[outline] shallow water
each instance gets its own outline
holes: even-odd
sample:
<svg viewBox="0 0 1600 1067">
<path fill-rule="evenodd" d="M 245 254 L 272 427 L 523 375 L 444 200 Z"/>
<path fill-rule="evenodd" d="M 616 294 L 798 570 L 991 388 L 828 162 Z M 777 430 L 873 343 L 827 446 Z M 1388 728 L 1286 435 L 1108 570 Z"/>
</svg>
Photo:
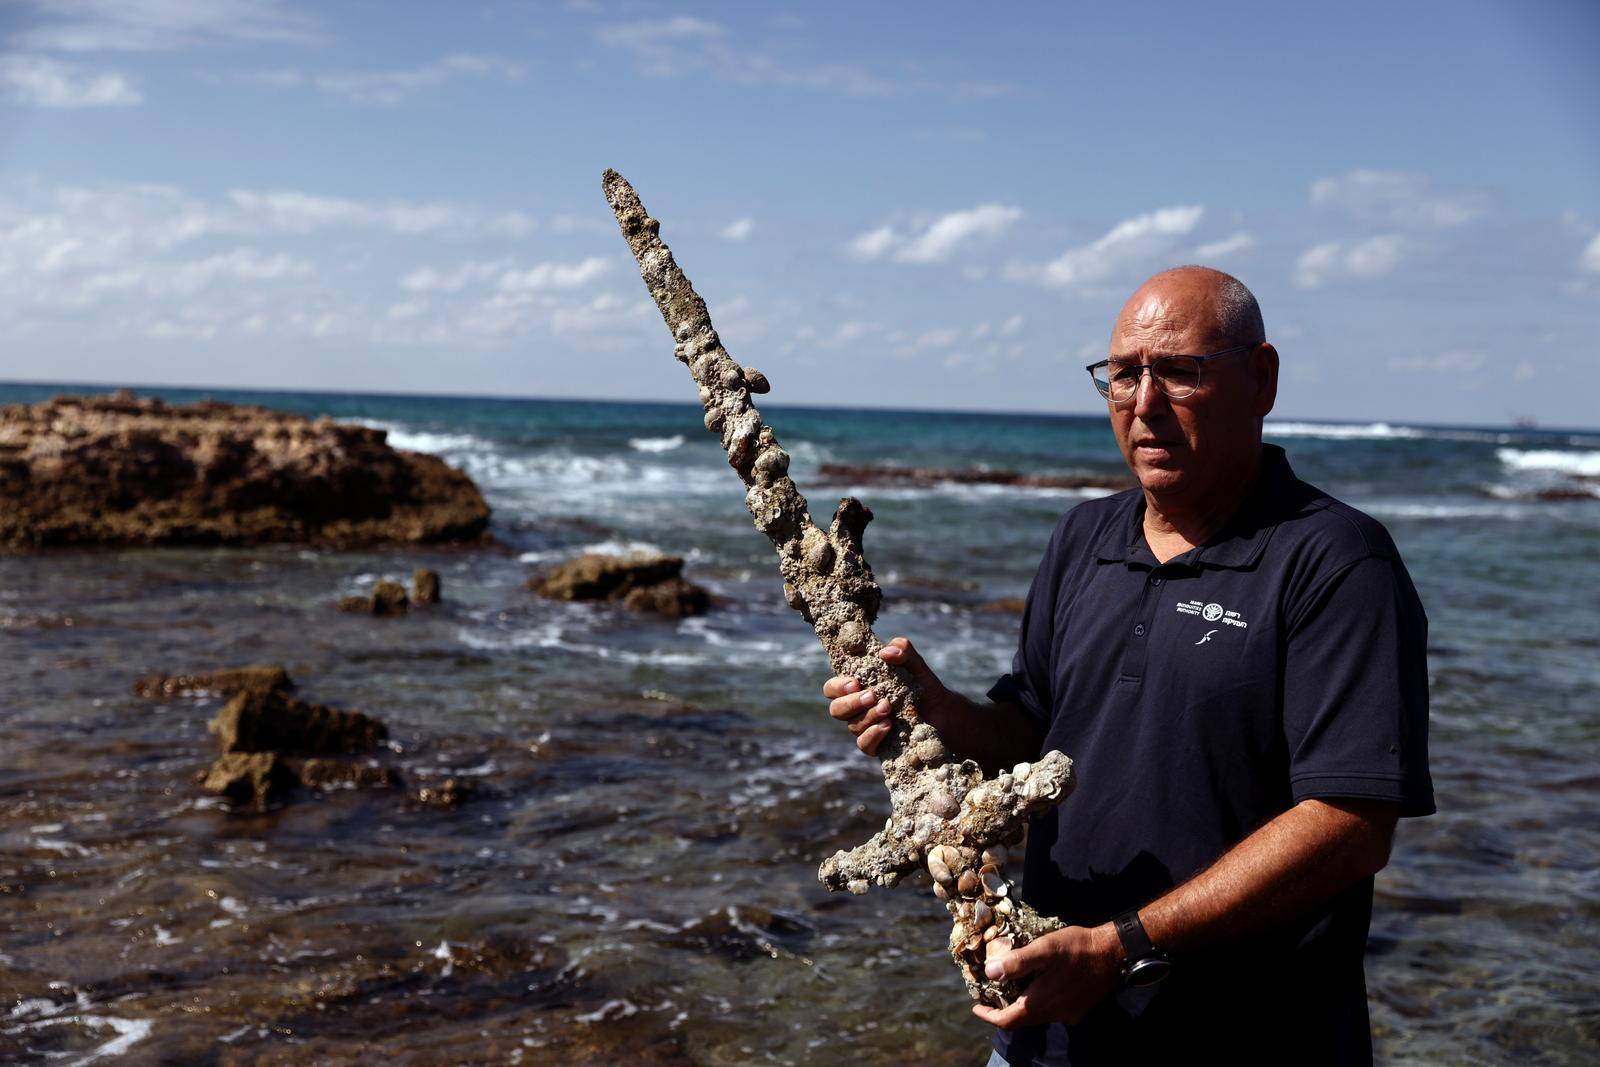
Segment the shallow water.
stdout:
<svg viewBox="0 0 1600 1067">
<path fill-rule="evenodd" d="M 770 552 L 694 407 L 217 392 L 221 397 L 382 424 L 397 445 L 439 452 L 484 486 L 504 551 L 145 550 L 0 556 L 0 1062 L 433 1063 L 982 1063 L 987 1041 L 944 950 L 943 910 L 912 888 L 838 897 L 815 884 L 818 860 L 871 835 L 887 811 L 877 769 L 821 711 L 826 662 L 807 627 L 782 604 Z M 1277 423 L 1298 473 L 1384 520 L 1403 551 L 1431 617 L 1432 763 L 1440 814 L 1402 824 L 1390 866 L 1380 875 L 1367 969 L 1376 1044 L 1384 1062 L 1593 1062 L 1600 1057 L 1599 951 L 1600 656 L 1600 500 L 1538 500 L 1540 489 L 1592 487 L 1600 434 Z M 877 516 L 866 539 L 887 598 L 880 634 L 910 634 L 954 685 L 980 692 L 1008 662 L 1017 620 L 984 604 L 1023 593 L 1054 520 L 1085 494 L 972 486 L 859 488 Z M 237 814 L 201 794 L 191 778 L 216 752 L 204 726 L 218 699 L 143 700 L 130 692 L 135 675 L 281 661 L 310 699 L 363 709 L 389 722 L 396 762 L 414 787 L 452 776 L 480 782 L 482 796 L 452 811 L 411 806 L 398 791 L 335 791 L 263 815 Z M 817 483 L 822 461 L 1116 474 L 1120 463 L 1101 422 L 1037 417 L 821 412 L 772 406 L 768 413 L 818 511 L 852 487 Z M 722 598 L 712 615 L 675 624 L 534 598 L 521 584 L 537 566 L 588 548 L 638 545 L 685 554 L 688 574 Z M 420 565 L 441 571 L 447 601 L 395 621 L 338 614 L 333 600 Z M 0 385 L 0 401 L 32 400 L 55 390 Z"/>
</svg>

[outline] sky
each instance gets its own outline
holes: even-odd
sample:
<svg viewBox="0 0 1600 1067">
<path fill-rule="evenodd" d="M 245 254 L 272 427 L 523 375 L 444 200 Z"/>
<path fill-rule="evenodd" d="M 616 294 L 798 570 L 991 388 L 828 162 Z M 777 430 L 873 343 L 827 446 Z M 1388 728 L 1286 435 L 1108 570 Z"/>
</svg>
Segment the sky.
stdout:
<svg viewBox="0 0 1600 1067">
<path fill-rule="evenodd" d="M 614 166 L 632 182 L 702 296 L 730 353 L 769 375 L 773 403 L 1103 413 L 1083 366 L 1105 356 L 1115 312 L 1141 279 L 1167 266 L 1199 262 L 1237 274 L 1257 295 L 1282 362 L 1279 417 L 1419 423 L 1600 426 L 1600 5 L 1588 0 L 1104 5 L 908 3 L 721 4 L 594 0 L 560 3 L 295 3 L 277 0 L 0 0 L 0 379 L 691 401 L 695 396 L 599 191 L 602 170 Z"/>
</svg>

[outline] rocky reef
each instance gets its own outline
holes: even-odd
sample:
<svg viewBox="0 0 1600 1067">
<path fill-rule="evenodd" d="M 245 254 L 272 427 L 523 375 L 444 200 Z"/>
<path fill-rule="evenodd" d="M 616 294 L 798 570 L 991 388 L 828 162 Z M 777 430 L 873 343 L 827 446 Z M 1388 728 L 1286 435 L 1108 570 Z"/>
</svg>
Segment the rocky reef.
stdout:
<svg viewBox="0 0 1600 1067">
<path fill-rule="evenodd" d="M 1135 483 L 1131 477 L 1078 474 L 1048 474 L 974 468 L 933 468 L 854 464 L 823 463 L 818 466 L 818 477 L 825 482 L 839 483 L 930 486 L 943 484 L 994 485 L 1022 488 L 1067 489 L 1098 489 L 1118 491 L 1134 487 Z"/>
<path fill-rule="evenodd" d="M 490 509 L 471 479 L 436 457 L 392 449 L 383 430 L 217 401 L 175 405 L 123 391 L 109 396 L 61 396 L 40 404 L 0 406 L 0 548 L 22 549 L 72 545 L 246 545 L 285 542 L 344 547 L 386 543 L 462 542 L 485 538 Z"/>
<path fill-rule="evenodd" d="M 681 577 L 683 559 L 675 556 L 643 554 L 620 556 L 590 553 L 581 555 L 528 580 L 528 588 L 547 598 L 567 600 L 601 600 L 620 601 L 627 610 L 653 613 L 669 618 L 679 618 L 705 613 L 709 603 L 709 595 L 703 588 Z"/>
</svg>

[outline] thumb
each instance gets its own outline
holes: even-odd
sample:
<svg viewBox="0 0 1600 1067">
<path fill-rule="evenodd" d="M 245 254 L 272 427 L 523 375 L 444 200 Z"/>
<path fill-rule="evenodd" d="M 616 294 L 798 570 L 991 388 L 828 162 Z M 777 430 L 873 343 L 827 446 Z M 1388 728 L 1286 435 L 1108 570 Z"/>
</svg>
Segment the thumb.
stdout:
<svg viewBox="0 0 1600 1067">
<path fill-rule="evenodd" d="M 1014 980 L 1031 974 L 1043 968 L 1055 955 L 1054 946 L 1050 940 L 1051 936 L 1047 935 L 1001 954 L 987 961 L 985 967 L 985 975 L 992 980 Z"/>
<path fill-rule="evenodd" d="M 879 658 L 892 665 L 902 667 L 911 673 L 918 685 L 924 688 L 939 684 L 939 680 L 907 638 L 900 636 L 894 638 L 879 650 Z"/>
</svg>

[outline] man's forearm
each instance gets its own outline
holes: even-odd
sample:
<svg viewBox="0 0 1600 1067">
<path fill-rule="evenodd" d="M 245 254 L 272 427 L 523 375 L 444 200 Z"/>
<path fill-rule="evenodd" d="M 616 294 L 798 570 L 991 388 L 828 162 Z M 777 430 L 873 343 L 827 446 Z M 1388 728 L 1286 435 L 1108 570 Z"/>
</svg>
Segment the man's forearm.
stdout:
<svg viewBox="0 0 1600 1067">
<path fill-rule="evenodd" d="M 1205 871 L 1140 909 L 1141 920 L 1154 945 L 1176 954 L 1263 931 L 1313 909 L 1344 888 L 1382 868 L 1387 860 L 1397 810 L 1393 804 L 1366 801 L 1306 800 L 1280 814 L 1232 848 Z"/>
<path fill-rule="evenodd" d="M 962 759 L 973 759 L 990 776 L 1024 761 L 1033 761 L 1039 757 L 1043 736 L 1037 725 L 1016 705 L 1008 703 L 976 702 L 951 689 L 945 689 L 919 709 L 919 717 L 935 727 L 952 753 Z"/>
</svg>

